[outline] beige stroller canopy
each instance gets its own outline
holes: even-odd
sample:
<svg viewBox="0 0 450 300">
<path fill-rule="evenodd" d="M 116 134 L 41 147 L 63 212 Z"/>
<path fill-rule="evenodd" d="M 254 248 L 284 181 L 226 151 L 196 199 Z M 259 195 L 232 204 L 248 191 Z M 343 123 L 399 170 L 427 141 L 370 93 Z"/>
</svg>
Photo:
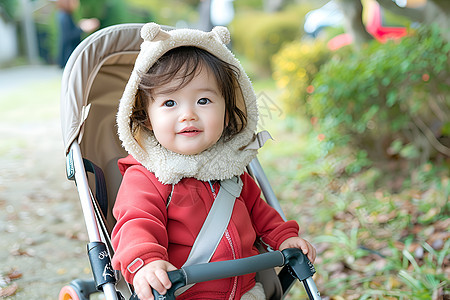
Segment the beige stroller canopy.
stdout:
<svg viewBox="0 0 450 300">
<path fill-rule="evenodd" d="M 140 35 L 140 30 L 143 24 L 122 24 L 109 27 L 92 34 L 81 42 L 69 58 L 63 73 L 61 91 L 61 121 L 64 146 L 66 156 L 75 140 L 78 143 L 83 157 L 94 163 L 106 173 L 106 186 L 108 193 L 108 203 L 111 208 L 121 181 L 121 176 L 117 166 L 117 160 L 128 155 L 121 144 L 117 134 L 116 117 L 119 102 L 132 70 L 142 42 Z M 114 222 L 110 210 L 108 210 L 107 220 L 110 231 Z"/>
<path fill-rule="evenodd" d="M 73 141 L 77 138 L 81 145 L 81 139 L 88 139 L 87 144 L 101 145 L 101 148 L 108 148 L 107 145 L 114 146 L 112 150 L 117 150 L 114 156 L 123 151 L 117 138 L 109 135 L 112 134 L 116 135 L 116 130 L 111 131 L 111 126 L 115 129 L 115 117 L 118 103 L 131 72 L 142 41 L 139 33 L 143 24 L 123 24 L 106 28 L 91 35 L 81 42 L 72 54 L 68 61 L 63 74 L 61 92 L 61 117 L 63 140 L 66 153 L 68 152 Z M 89 110 L 95 110 L 91 119 L 87 120 Z M 96 151 L 88 153 L 84 152 L 88 157 L 100 149 L 96 147 Z M 96 134 L 90 134 L 90 127 Z M 104 136 L 107 131 L 111 132 Z"/>
</svg>

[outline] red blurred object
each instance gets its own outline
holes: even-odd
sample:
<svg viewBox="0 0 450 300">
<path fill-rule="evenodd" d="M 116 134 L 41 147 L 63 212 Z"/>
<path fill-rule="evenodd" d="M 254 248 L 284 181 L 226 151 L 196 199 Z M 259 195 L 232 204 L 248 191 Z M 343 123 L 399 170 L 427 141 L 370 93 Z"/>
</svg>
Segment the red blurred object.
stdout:
<svg viewBox="0 0 450 300">
<path fill-rule="evenodd" d="M 380 5 L 376 2 L 369 2 L 369 20 L 366 26 L 366 30 L 376 39 L 380 42 L 384 43 L 389 40 L 399 39 L 406 35 L 407 31 L 405 27 L 383 27 L 382 22 L 381 10 Z M 352 36 L 346 33 L 337 36 L 333 38 L 329 41 L 327 45 L 329 49 L 333 51 L 350 44 L 353 42 Z"/>
</svg>

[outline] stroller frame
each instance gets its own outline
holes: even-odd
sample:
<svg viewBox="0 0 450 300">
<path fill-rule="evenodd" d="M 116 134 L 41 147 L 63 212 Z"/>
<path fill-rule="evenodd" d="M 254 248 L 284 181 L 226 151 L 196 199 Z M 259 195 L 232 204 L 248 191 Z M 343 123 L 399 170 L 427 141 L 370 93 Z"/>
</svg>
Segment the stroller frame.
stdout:
<svg viewBox="0 0 450 300">
<path fill-rule="evenodd" d="M 71 158 L 68 159 L 67 172 L 69 176 L 73 175 L 76 183 L 84 217 L 90 243 L 88 245 L 88 251 L 97 289 L 101 287 L 106 299 L 114 300 L 118 298 L 115 284 L 116 284 L 115 276 L 105 276 L 102 274 L 111 274 L 104 271 L 112 270 L 111 262 L 109 253 L 103 241 L 102 235 L 98 225 L 99 220 L 98 215 L 94 206 L 94 200 L 91 193 L 83 161 L 79 144 L 75 141 L 71 147 Z M 95 248 L 99 247 L 96 252 L 98 258 L 101 258 L 99 263 L 95 263 L 95 260 L 91 259 L 91 249 Z M 107 277 L 102 282 L 101 276 Z M 70 163 L 71 160 L 74 164 Z M 107 251 L 107 255 L 104 251 Z"/>
<path fill-rule="evenodd" d="M 75 180 L 89 239 L 88 250 L 94 281 L 75 280 L 61 290 L 60 299 L 89 299 L 90 294 L 97 291 L 103 291 L 106 300 L 125 299 L 138 299 L 132 292 L 131 286 L 125 283 L 119 272 L 113 270 L 111 264 L 113 250 L 108 235 L 110 231 L 106 223 L 109 212 L 103 207 L 115 197 L 115 188 L 110 188 L 118 183 L 105 183 L 101 186 L 96 183 L 95 191 L 108 190 L 109 197 L 94 197 L 86 170 L 82 142 L 90 106 L 89 99 L 92 87 L 101 68 L 125 53 L 136 57 L 141 43 L 139 32 L 143 24 L 124 24 L 107 27 L 93 34 L 81 42 L 70 57 L 63 74 L 61 93 L 62 130 L 66 153 L 66 168 L 68 179 Z M 179 287 L 192 283 L 252 273 L 280 266 L 285 266 L 279 274 L 282 295 L 288 291 L 296 278 L 302 281 L 310 299 L 320 299 L 320 295 L 312 278 L 315 271 L 313 266 L 300 250 L 287 249 L 282 252 L 273 251 L 252 257 L 238 260 L 204 264 L 184 268 L 168 273 L 174 285 L 164 297 L 155 293 L 155 299 L 175 299 L 174 292 Z M 285 219 L 286 218 L 257 158 L 255 158 L 247 168 L 249 174 L 255 178 L 267 202 Z M 108 167 L 109 162 L 117 160 L 111 159 L 101 163 L 101 167 Z M 125 156 L 117 137 L 116 137 L 120 153 Z M 77 91 L 71 84 L 76 84 L 80 86 L 81 91 Z M 104 174 L 95 174 L 96 182 L 100 177 Z M 92 58 L 93 54 L 97 54 L 101 49 L 99 57 Z M 114 125 L 109 124 L 108 130 L 114 130 Z M 118 102 L 112 106 L 113 112 Z M 116 87 L 117 92 L 124 88 Z M 111 101 L 120 99 L 120 95 Z M 112 44 L 114 49 L 109 49 Z M 221 270 L 220 275 L 216 270 Z"/>
</svg>

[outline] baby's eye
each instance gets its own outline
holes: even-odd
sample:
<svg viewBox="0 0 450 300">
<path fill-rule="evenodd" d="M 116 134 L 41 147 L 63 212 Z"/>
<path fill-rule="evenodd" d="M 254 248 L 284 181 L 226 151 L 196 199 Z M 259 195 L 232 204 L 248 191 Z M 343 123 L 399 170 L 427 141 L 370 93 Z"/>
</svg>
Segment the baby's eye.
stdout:
<svg viewBox="0 0 450 300">
<path fill-rule="evenodd" d="M 168 100 L 164 102 L 163 105 L 163 106 L 168 107 L 172 107 L 176 105 L 176 102 L 173 100 Z"/>
<path fill-rule="evenodd" d="M 203 105 L 205 105 L 211 102 L 210 99 L 206 98 L 202 98 L 198 100 L 198 104 Z"/>
</svg>

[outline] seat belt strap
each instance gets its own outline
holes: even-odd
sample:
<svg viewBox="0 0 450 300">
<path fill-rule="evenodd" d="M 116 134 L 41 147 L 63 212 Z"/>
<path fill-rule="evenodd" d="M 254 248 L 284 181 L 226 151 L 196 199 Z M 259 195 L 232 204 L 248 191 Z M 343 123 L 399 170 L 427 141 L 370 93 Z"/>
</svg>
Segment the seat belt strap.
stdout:
<svg viewBox="0 0 450 300">
<path fill-rule="evenodd" d="M 241 192 L 243 184 L 241 178 L 236 176 L 234 177 L 220 182 L 221 187 L 204 223 L 194 243 L 187 260 L 183 266 L 187 266 L 209 262 L 219 244 L 230 221 L 235 201 Z"/>
<path fill-rule="evenodd" d="M 234 205 L 236 198 L 240 196 L 243 184 L 239 176 L 232 177 L 234 178 L 221 181 L 219 182 L 221 187 L 204 223 L 196 239 L 188 257 L 183 267 L 209 262 L 216 250 L 230 221 Z M 174 293 L 177 297 L 196 284 L 190 284 L 179 289 Z"/>
</svg>

